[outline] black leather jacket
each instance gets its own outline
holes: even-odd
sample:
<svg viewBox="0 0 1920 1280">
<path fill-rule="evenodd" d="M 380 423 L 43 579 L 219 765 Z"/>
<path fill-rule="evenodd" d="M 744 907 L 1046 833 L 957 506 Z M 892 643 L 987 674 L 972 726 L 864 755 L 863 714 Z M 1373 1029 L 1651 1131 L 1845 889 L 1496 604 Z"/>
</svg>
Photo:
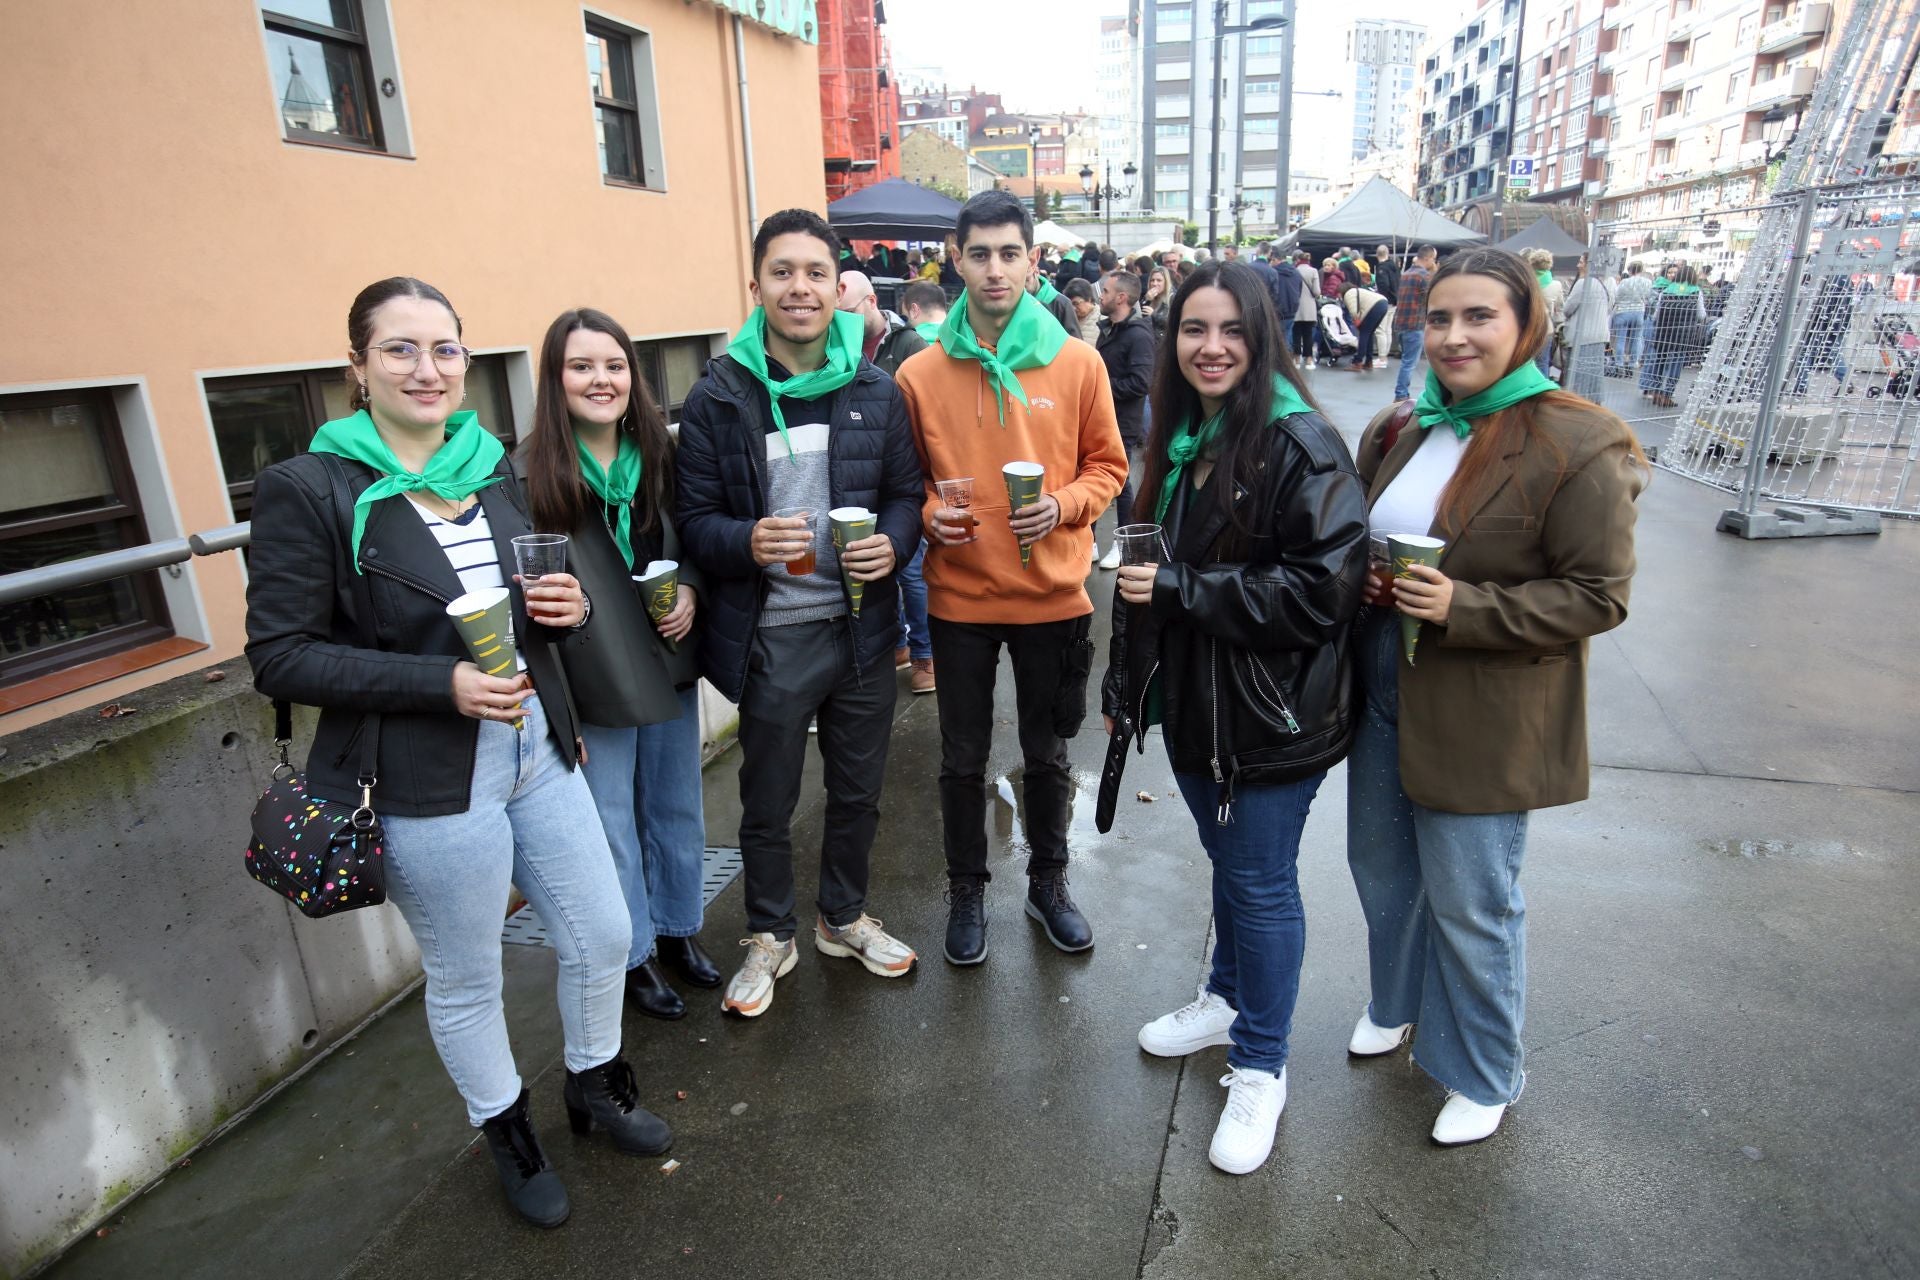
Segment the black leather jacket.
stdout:
<svg viewBox="0 0 1920 1280">
<path fill-rule="evenodd" d="M 375 810 L 420 818 L 467 811 L 479 722 L 457 713 L 452 694 L 453 667 L 469 655 L 444 608 L 463 591 L 446 555 L 404 497 L 395 495 L 370 507 L 359 556 L 366 573 L 359 582 L 348 559 L 352 527 L 343 527 L 326 458 L 304 453 L 264 469 L 256 479 L 250 550 L 246 652 L 259 690 L 269 696 L 321 708 L 306 770 L 313 793 L 335 799 L 357 795 L 355 750 L 367 713 L 381 713 Z M 528 622 L 522 592 L 509 576 L 515 631 L 560 754 L 571 769 L 576 763 L 576 720 L 570 690 L 554 649 L 564 630 Z M 511 538 L 531 531 L 507 460 L 497 472 L 507 478 L 477 492 L 502 564 L 513 565 Z M 347 506 L 377 478 L 371 468 L 342 459 L 349 490 Z"/>
<path fill-rule="evenodd" d="M 1175 770 L 1210 776 L 1221 785 L 1221 813 L 1229 814 L 1234 785 L 1274 785 L 1308 776 L 1336 764 L 1350 748 L 1355 714 L 1350 680 L 1349 631 L 1362 599 L 1368 547 L 1365 493 L 1346 447 L 1331 425 L 1317 414 L 1298 414 L 1275 423 L 1261 483 L 1236 493 L 1236 505 L 1257 532 L 1245 561 L 1223 561 L 1222 540 L 1233 531 L 1217 502 L 1217 486 L 1232 482 L 1220 472 L 1168 511 L 1166 537 L 1172 553 L 1158 568 L 1149 606 L 1127 606 L 1115 595 L 1110 663 L 1102 688 L 1103 712 L 1145 752 L 1143 713 L 1149 681 L 1158 671 L 1164 710 L 1162 732 Z"/>
</svg>

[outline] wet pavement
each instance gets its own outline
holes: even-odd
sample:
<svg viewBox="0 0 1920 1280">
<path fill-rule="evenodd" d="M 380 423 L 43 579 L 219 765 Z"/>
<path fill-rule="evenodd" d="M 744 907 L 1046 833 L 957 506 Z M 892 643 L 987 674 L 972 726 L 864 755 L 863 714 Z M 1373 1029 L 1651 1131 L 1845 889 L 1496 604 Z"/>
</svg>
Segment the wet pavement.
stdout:
<svg viewBox="0 0 1920 1280">
<path fill-rule="evenodd" d="M 907 1277 L 1906 1276 L 1920 1272 L 1920 1162 L 1916 1162 L 1920 869 L 1920 706 L 1908 657 L 1920 628 L 1920 527 L 1891 521 L 1880 537 L 1747 544 L 1713 531 L 1726 498 L 1660 472 L 1642 502 L 1633 618 L 1592 646 L 1593 799 L 1535 815 L 1529 843 L 1529 1088 L 1493 1141 L 1445 1152 L 1426 1141 L 1441 1092 L 1404 1057 L 1351 1064 L 1343 1045 L 1365 997 L 1363 928 L 1344 864 L 1344 776 L 1336 770 L 1317 800 L 1300 859 L 1310 935 L 1275 1156 L 1259 1174 L 1234 1180 L 1206 1164 L 1226 1051 L 1163 1062 L 1136 1049 L 1137 1026 L 1188 999 L 1202 975 L 1208 935 L 1206 868 L 1162 754 L 1133 756 L 1115 832 L 1094 834 L 1091 803 L 1102 745 L 1096 720 L 1075 742 L 1074 887 L 1099 936 L 1092 953 L 1060 955 L 1026 918 L 1009 672 L 1001 671 L 993 828 L 990 960 L 968 972 L 944 964 L 934 699 L 900 698 L 870 908 L 923 953 L 918 972 L 890 982 L 806 946 L 768 1014 L 749 1024 L 720 1018 L 717 994 L 698 993 L 682 1023 L 627 1019 L 628 1046 L 648 1104 L 675 1125 L 674 1172 L 566 1130 L 549 950 L 508 947 L 509 1009 L 538 1124 L 575 1200 L 570 1224 L 542 1233 L 511 1220 L 427 1038 L 417 994 L 133 1204 L 53 1269 L 54 1276 L 477 1277 L 798 1274 Z M 1314 388 L 1351 440 L 1392 386 L 1387 372 L 1313 374 Z M 707 771 L 710 840 L 733 841 L 735 751 Z M 742 920 L 737 883 L 712 905 L 704 939 L 729 970 Z M 795 845 L 819 847 L 818 781 L 810 781 Z M 1094 575 L 1103 618 L 1112 575 Z"/>
</svg>

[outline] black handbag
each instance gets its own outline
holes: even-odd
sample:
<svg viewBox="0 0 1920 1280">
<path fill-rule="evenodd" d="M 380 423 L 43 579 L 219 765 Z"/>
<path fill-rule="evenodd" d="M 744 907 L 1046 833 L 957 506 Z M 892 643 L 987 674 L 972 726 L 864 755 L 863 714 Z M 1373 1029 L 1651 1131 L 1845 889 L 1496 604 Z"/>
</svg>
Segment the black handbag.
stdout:
<svg viewBox="0 0 1920 1280">
<path fill-rule="evenodd" d="M 270 784 L 254 808 L 251 821 L 253 837 L 244 854 L 246 871 L 252 878 L 294 904 L 306 917 L 319 918 L 362 907 L 378 905 L 386 900 L 383 827 L 371 804 L 375 785 L 380 715 L 368 714 L 361 727 L 357 805 L 314 797 L 308 791 L 305 776 L 288 761 L 292 732 L 290 703 L 275 699 L 275 744 L 279 755 Z"/>
</svg>

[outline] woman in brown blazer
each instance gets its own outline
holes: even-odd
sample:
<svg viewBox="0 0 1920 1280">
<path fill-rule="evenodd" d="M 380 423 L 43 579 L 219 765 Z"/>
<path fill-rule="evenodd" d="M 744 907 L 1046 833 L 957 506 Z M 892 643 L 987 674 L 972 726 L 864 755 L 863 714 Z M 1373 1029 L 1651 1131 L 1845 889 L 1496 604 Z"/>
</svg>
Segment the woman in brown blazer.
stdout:
<svg viewBox="0 0 1920 1280">
<path fill-rule="evenodd" d="M 1531 359 L 1550 336 L 1548 309 L 1532 271 L 1511 252 L 1479 248 L 1454 255 L 1432 278 L 1426 317 L 1427 386 L 1408 419 L 1385 409 L 1364 433 L 1356 461 L 1368 494 L 1370 534 L 1423 534 L 1446 541 L 1437 568 L 1414 565 L 1394 580 L 1377 564 L 1354 651 L 1363 705 L 1349 775 L 1349 862 L 1368 923 L 1371 997 L 1349 1044 L 1354 1057 L 1391 1054 L 1417 1025 L 1413 1059 L 1449 1091 L 1431 1136 L 1445 1146 L 1489 1137 L 1523 1087 L 1524 901 L 1517 882 L 1530 810 L 1583 800 L 1589 794 L 1585 702 L 1587 640 L 1624 620 L 1634 560 L 1634 501 L 1647 480 L 1646 461 L 1628 428 L 1613 413 L 1553 386 Z M 1402 618 L 1419 621 L 1413 661 L 1404 652 Z"/>
</svg>

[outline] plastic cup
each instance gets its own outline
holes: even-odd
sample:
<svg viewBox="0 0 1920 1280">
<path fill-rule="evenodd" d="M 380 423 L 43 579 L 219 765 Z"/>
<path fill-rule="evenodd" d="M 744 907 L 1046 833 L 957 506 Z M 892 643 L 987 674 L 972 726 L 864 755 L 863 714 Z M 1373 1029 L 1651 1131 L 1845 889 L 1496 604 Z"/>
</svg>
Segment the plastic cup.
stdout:
<svg viewBox="0 0 1920 1280">
<path fill-rule="evenodd" d="M 829 513 L 832 540 L 837 556 L 841 557 L 840 566 L 843 579 L 849 593 L 851 612 L 856 618 L 860 613 L 865 583 L 853 579 L 844 561 L 845 550 L 849 545 L 873 535 L 876 525 L 875 514 L 863 507 L 843 507 L 832 509 Z"/>
<path fill-rule="evenodd" d="M 1161 543 L 1163 532 L 1162 525 L 1148 523 L 1139 523 L 1118 527 L 1115 532 L 1115 538 L 1121 553 L 1121 564 L 1129 566 L 1159 563 L 1162 558 Z"/>
<path fill-rule="evenodd" d="M 516 669 L 517 652 L 512 627 L 511 593 L 503 587 L 481 589 L 461 595 L 447 605 L 445 611 L 454 624 L 476 665 L 488 676 L 511 678 Z M 523 716 L 513 722 L 515 729 L 525 728 Z"/>
<path fill-rule="evenodd" d="M 1407 571 L 1415 564 L 1436 567 L 1447 543 L 1443 540 L 1423 535 L 1403 534 L 1389 534 L 1387 540 L 1394 578 L 1407 578 L 1413 576 Z M 1410 666 L 1414 663 L 1420 624 L 1418 619 L 1402 614 L 1401 619 L 1403 650 Z"/>
<path fill-rule="evenodd" d="M 1011 515 L 1039 501 L 1043 491 L 1044 466 L 1038 462 L 1016 461 L 1003 466 L 1003 475 L 1008 491 Z M 1020 552 L 1023 569 L 1030 567 L 1032 545 L 1021 545 Z"/>
<path fill-rule="evenodd" d="M 780 519 L 806 519 L 809 543 L 805 551 L 786 562 L 786 572 L 792 576 L 805 576 L 815 572 L 817 565 L 817 549 L 814 543 L 818 533 L 818 517 L 810 507 L 788 507 L 773 511 L 773 517 Z"/>
<path fill-rule="evenodd" d="M 633 579 L 649 616 L 657 625 L 677 604 L 678 564 L 673 560 L 654 560 L 647 565 L 644 573 L 633 575 Z M 659 637 L 670 652 L 678 653 L 678 643 L 663 635 Z"/>
<path fill-rule="evenodd" d="M 565 573 L 569 537 L 561 534 L 536 533 L 514 537 L 512 541 L 517 570 L 525 585 L 549 574 Z"/>
</svg>

